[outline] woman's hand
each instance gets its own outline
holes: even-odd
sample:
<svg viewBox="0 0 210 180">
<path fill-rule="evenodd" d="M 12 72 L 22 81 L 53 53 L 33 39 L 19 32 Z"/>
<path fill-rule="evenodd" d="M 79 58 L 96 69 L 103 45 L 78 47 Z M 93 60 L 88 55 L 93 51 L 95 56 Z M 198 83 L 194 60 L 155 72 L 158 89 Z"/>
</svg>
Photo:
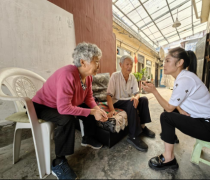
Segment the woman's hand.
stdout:
<svg viewBox="0 0 210 180">
<path fill-rule="evenodd" d="M 107 115 L 105 111 L 101 109 L 91 109 L 91 114 L 94 115 L 95 119 L 98 121 L 104 122 L 108 120 L 108 119 Z"/>
<path fill-rule="evenodd" d="M 111 111 L 107 114 L 108 118 L 110 118 L 118 113 L 114 110 L 113 110 Z"/>
<path fill-rule="evenodd" d="M 144 83 L 146 84 L 142 84 L 142 87 L 146 92 L 151 93 L 155 93 L 153 92 L 157 91 L 154 85 L 155 84 L 149 83 Z"/>
<path fill-rule="evenodd" d="M 188 116 L 190 116 L 190 114 L 189 114 L 185 111 L 179 107 L 177 107 L 177 111 L 178 110 L 180 114 Z"/>
</svg>

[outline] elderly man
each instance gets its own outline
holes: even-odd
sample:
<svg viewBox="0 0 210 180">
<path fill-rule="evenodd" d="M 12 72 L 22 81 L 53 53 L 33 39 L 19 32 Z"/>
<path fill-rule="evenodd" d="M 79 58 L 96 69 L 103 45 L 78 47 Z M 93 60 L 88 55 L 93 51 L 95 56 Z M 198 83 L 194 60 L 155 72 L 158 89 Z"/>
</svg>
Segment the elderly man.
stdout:
<svg viewBox="0 0 210 180">
<path fill-rule="evenodd" d="M 146 136 L 151 138 L 155 138 L 155 133 L 148 129 L 145 125 L 145 123 L 150 123 L 151 121 L 150 114 L 148 106 L 148 99 L 145 97 L 140 97 L 139 92 L 138 84 L 135 76 L 131 74 L 133 66 L 133 58 L 128 55 L 123 55 L 120 60 L 121 71 L 113 73 L 110 79 L 107 91 L 107 100 L 110 111 L 107 117 L 111 117 L 117 114 L 114 108 L 119 108 L 124 110 L 127 114 L 128 118 L 129 136 L 127 140 L 133 146 L 140 151 L 146 152 L 148 148 L 147 144 L 141 140 L 139 136 L 141 133 Z"/>
</svg>

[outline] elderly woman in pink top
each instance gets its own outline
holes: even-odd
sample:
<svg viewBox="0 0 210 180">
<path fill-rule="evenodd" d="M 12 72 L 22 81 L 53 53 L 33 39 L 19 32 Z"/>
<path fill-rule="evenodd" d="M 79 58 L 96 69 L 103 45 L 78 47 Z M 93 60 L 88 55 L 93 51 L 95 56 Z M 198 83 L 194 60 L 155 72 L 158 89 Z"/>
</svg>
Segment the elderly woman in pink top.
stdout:
<svg viewBox="0 0 210 180">
<path fill-rule="evenodd" d="M 68 65 L 59 69 L 50 76 L 41 88 L 32 99 L 38 118 L 55 123 L 56 127 L 54 132 L 54 136 L 56 159 L 53 160 L 52 167 L 52 174 L 56 176 L 59 179 L 76 179 L 77 177 L 73 170 L 69 166 L 65 157 L 66 155 L 70 155 L 74 153 L 75 127 L 76 116 L 83 120 L 85 136 L 82 137 L 82 146 L 88 146 L 97 149 L 101 149 L 102 144 L 94 139 L 96 121 L 106 121 L 107 117 L 106 113 L 98 107 L 94 100 L 92 90 L 92 75 L 96 75 L 99 68 L 100 59 L 102 55 L 101 50 L 96 45 L 87 43 L 80 43 L 74 50 L 73 56 L 74 62 L 73 60 L 74 65 Z"/>
</svg>

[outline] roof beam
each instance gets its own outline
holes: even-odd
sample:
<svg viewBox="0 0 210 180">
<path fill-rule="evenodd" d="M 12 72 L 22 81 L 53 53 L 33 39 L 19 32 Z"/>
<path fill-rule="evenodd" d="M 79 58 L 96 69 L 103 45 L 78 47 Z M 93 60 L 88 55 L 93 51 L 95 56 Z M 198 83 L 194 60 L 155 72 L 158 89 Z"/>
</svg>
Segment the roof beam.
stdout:
<svg viewBox="0 0 210 180">
<path fill-rule="evenodd" d="M 173 22 L 174 23 L 175 22 L 171 11 L 170 8 L 169 3 L 168 5 L 168 0 L 166 0 L 167 5 L 169 9 Z M 180 37 L 179 33 L 176 27 L 176 31 L 180 39 Z"/>
<path fill-rule="evenodd" d="M 162 29 L 161 30 L 167 29 L 170 25 Z M 190 17 L 191 16 L 187 17 L 181 20 L 184 20 Z M 159 32 L 157 31 L 153 33 Z M 190 25 L 189 23 L 187 26 Z M 171 33 L 170 31 L 168 34 Z M 185 25 L 184 27 L 186 27 Z M 166 35 L 167 37 L 167 34 Z"/>
<path fill-rule="evenodd" d="M 161 34 L 168 43 L 170 43 L 168 41 L 163 34 L 159 28 L 154 21 L 150 14 L 149 14 L 147 10 L 141 2 L 140 0 L 139 1 L 140 3 L 148 15 L 152 20 L 152 21 Z"/>
<path fill-rule="evenodd" d="M 171 11 L 168 11 L 164 13 L 157 17 L 152 21 L 151 21 L 144 25 L 138 28 L 141 29 L 145 27 L 154 21 L 155 21 L 160 18 L 169 13 Z M 170 10 L 172 11 L 178 8 L 184 4 L 190 1 L 191 0 L 185 0 L 185 1 L 181 3 L 175 7 Z"/>
<path fill-rule="evenodd" d="M 190 7 L 191 5 L 187 7 L 186 7 L 180 11 L 179 12 L 179 13 L 186 9 Z M 152 15 L 157 12 L 157 11 L 151 14 Z M 137 22 L 136 23 L 136 24 L 140 22 L 141 20 Z M 167 7 L 167 5 L 165 6 L 162 8 Z M 147 18 L 143 18 L 142 20 L 146 19 Z M 166 18 L 162 20 L 168 19 Z M 173 9 L 174 11 L 174 8 Z M 172 11 L 172 10 L 171 9 L 171 11 Z M 123 15 L 123 17 L 124 17 L 124 16 Z"/>
<path fill-rule="evenodd" d="M 141 6 L 140 4 L 139 6 L 138 6 L 132 10 L 127 13 L 127 15 Z M 113 3 L 111 4 L 115 4 L 118 0 L 117 0 Z M 144 4 L 148 1 L 150 0 L 148 0 L 143 3 Z M 157 11 L 156 10 L 156 12 L 157 12 Z M 155 12 L 154 11 L 154 13 L 155 13 Z"/>
<path fill-rule="evenodd" d="M 112 2 L 112 4 L 114 4 L 119 0 L 114 1 L 116 2 Z"/>
<path fill-rule="evenodd" d="M 196 4 L 195 0 L 192 0 L 192 3 L 194 7 L 195 14 L 197 19 L 200 19 L 200 17 L 198 17 L 197 7 Z"/>
<path fill-rule="evenodd" d="M 149 40 L 153 42 L 153 44 L 157 45 L 158 46 L 155 42 L 146 35 L 143 31 L 139 29 L 137 25 L 125 14 L 119 7 L 114 4 L 115 7 L 127 18 L 132 22 L 134 26 L 136 26 L 138 30 L 140 30 Z"/>
<path fill-rule="evenodd" d="M 136 11 L 140 18 L 141 18 L 141 16 L 138 11 Z M 133 2 L 132 4 L 131 0 L 129 0 L 133 7 L 134 7 Z M 149 28 L 150 33 L 152 34 L 151 30 Z M 154 35 L 152 39 L 155 39 Z M 153 44 L 154 46 L 154 42 L 153 40 Z M 141 6 L 143 7 L 142 3 Z M 137 27 L 136 23 L 135 24 Z"/>
<path fill-rule="evenodd" d="M 160 30 L 163 30 L 167 28 L 171 25 L 168 26 Z M 184 20 L 192 16 L 187 17 L 181 20 Z M 188 7 L 184 8 L 182 11 L 188 8 Z M 158 31 L 154 32 L 154 33 L 157 33 Z M 163 19 L 164 20 L 168 18 Z M 182 12 L 180 11 L 180 12 Z M 189 6 L 190 7 L 190 6 Z"/>
<path fill-rule="evenodd" d="M 127 15 L 141 6 L 140 4 L 139 6 L 138 6 L 132 10 L 127 13 Z"/>
<path fill-rule="evenodd" d="M 158 9 L 158 10 L 152 13 L 151 15 L 152 15 L 159 11 L 161 9 Z M 167 7 L 167 5 L 161 8 L 162 9 L 164 8 Z M 147 18 L 146 17 L 142 19 L 143 20 Z M 134 10 L 130 11 L 129 13 L 133 11 Z M 139 21 L 137 23 L 141 21 L 142 20 Z M 140 6 L 141 6 L 141 5 L 140 4 Z"/>
<path fill-rule="evenodd" d="M 193 2 L 191 0 L 191 12 L 192 24 L 192 30 L 194 36 L 194 30 L 193 17 Z"/>
<path fill-rule="evenodd" d="M 114 22 L 124 29 L 129 33 L 132 35 L 141 42 L 143 43 L 149 48 L 156 53 L 157 53 L 155 48 L 150 44 L 136 32 L 126 24 L 117 16 L 114 14 L 113 13 L 113 18 Z"/>
<path fill-rule="evenodd" d="M 183 29 L 185 30 L 178 32 L 181 33 L 187 31 L 191 29 L 191 27 L 190 27 L 186 29 Z M 172 37 L 176 35 L 177 34 L 174 34 L 166 38 L 170 39 L 170 37 Z M 161 39 L 161 40 L 158 41 L 160 42 L 164 40 L 165 39 Z M 197 24 L 199 25 L 193 26 L 196 27 L 200 25 L 202 24 Z M 180 37 L 180 39 L 181 39 L 181 38 Z"/>
</svg>

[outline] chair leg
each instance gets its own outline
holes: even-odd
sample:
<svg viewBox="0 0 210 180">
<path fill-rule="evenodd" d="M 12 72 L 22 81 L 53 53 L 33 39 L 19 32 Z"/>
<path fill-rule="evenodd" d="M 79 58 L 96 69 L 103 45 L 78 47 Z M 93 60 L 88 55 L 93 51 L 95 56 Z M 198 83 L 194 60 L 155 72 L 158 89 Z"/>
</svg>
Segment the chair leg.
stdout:
<svg viewBox="0 0 210 180">
<path fill-rule="evenodd" d="M 194 146 L 194 147 L 191 157 L 191 162 L 198 165 L 200 160 L 201 153 L 202 149 L 203 146 L 198 142 L 196 142 Z"/>
<path fill-rule="evenodd" d="M 19 159 L 19 155 L 20 151 L 21 141 L 22 129 L 15 129 L 14 135 L 13 146 L 13 164 L 15 164 Z"/>
<path fill-rule="evenodd" d="M 43 144 L 44 149 L 43 147 L 44 154 L 45 168 L 46 174 L 48 174 L 48 176 L 51 172 L 51 132 L 52 128 L 50 124 L 48 123 L 44 124 L 41 124 L 41 128 L 43 136 L 43 142 L 44 146 Z"/>
<path fill-rule="evenodd" d="M 83 122 L 80 118 L 79 120 L 81 132 L 82 138 L 84 135 L 84 127 Z"/>
</svg>

